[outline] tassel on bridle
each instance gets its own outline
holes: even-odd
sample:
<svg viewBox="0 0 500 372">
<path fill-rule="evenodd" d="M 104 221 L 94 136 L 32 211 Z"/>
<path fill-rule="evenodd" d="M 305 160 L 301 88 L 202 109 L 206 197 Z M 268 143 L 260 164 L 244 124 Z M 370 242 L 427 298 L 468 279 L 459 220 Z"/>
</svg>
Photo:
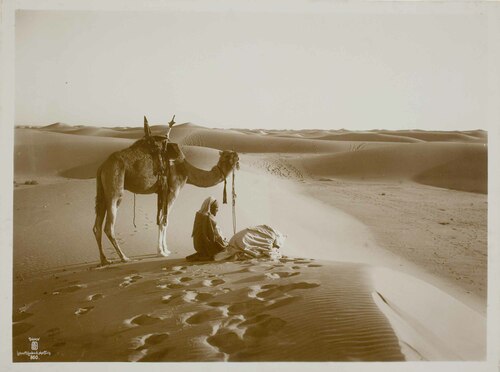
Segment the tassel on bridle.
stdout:
<svg viewBox="0 0 500 372">
<path fill-rule="evenodd" d="M 224 180 L 223 198 L 223 204 L 227 204 L 227 177 L 224 173 L 219 165 L 217 165 L 217 167 L 222 176 Z"/>
<path fill-rule="evenodd" d="M 227 204 L 227 182 L 226 178 L 224 178 L 224 182 L 223 197 L 223 204 Z"/>
</svg>

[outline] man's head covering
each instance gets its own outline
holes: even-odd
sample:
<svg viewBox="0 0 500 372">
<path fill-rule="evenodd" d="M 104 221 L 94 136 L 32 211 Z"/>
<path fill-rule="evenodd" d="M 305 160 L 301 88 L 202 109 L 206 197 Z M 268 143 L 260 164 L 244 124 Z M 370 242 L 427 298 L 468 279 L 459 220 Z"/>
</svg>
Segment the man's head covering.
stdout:
<svg viewBox="0 0 500 372">
<path fill-rule="evenodd" d="M 217 200 L 212 197 L 207 197 L 202 204 L 200 209 L 198 212 L 202 214 L 207 214 L 210 212 L 210 208 L 213 203 L 217 203 Z"/>
</svg>

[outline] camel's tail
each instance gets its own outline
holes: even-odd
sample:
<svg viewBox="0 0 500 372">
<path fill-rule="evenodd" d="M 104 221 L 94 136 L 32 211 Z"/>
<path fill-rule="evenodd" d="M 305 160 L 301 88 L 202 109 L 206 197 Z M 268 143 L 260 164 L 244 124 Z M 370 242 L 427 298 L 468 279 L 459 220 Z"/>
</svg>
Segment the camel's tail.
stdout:
<svg viewBox="0 0 500 372">
<path fill-rule="evenodd" d="M 98 169 L 96 179 L 96 190 L 95 207 L 95 211 L 96 215 L 98 215 L 102 213 L 105 213 L 106 207 L 104 191 L 101 178 L 101 169 Z"/>
</svg>

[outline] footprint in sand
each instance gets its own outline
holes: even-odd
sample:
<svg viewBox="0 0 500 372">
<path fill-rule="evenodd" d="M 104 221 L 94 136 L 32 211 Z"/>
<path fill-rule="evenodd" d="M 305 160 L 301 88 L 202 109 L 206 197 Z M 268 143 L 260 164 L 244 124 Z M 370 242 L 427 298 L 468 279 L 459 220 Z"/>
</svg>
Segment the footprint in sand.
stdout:
<svg viewBox="0 0 500 372">
<path fill-rule="evenodd" d="M 193 280 L 193 278 L 189 277 L 183 277 L 178 280 L 181 282 L 188 282 Z"/>
<path fill-rule="evenodd" d="M 216 333 L 206 339 L 207 343 L 215 347 L 220 351 L 229 355 L 238 353 L 245 349 L 249 344 L 254 344 L 256 339 L 260 339 L 271 335 L 282 329 L 286 324 L 285 320 L 266 314 L 262 314 L 254 317 L 239 324 L 238 327 L 241 331 L 230 330 L 223 328 L 218 329 Z"/>
<path fill-rule="evenodd" d="M 265 276 L 270 279 L 277 279 L 290 277 L 295 276 L 300 274 L 300 272 L 276 272 L 274 273 L 266 273 Z"/>
<path fill-rule="evenodd" d="M 256 298 L 258 293 L 262 292 L 262 286 L 258 285 L 254 285 L 256 286 L 249 286 L 248 289 L 249 290 L 247 296 L 250 298 Z"/>
<path fill-rule="evenodd" d="M 226 282 L 225 281 L 221 279 L 217 278 L 215 279 L 209 279 L 205 280 L 202 282 L 203 286 L 210 287 L 214 287 L 222 284 Z"/>
<path fill-rule="evenodd" d="M 92 306 L 87 306 L 89 307 L 85 307 L 77 309 L 74 313 L 76 315 L 84 315 L 91 311 L 94 307 Z"/>
<path fill-rule="evenodd" d="M 24 305 L 20 307 L 19 307 L 18 311 L 21 312 L 27 312 L 27 310 L 35 304 L 39 302 L 41 300 L 36 300 L 32 302 Z"/>
<path fill-rule="evenodd" d="M 142 350 L 152 346 L 157 345 L 169 338 L 169 334 L 167 333 L 154 333 L 138 337 L 135 339 L 133 341 L 134 346 L 132 347 L 136 350 Z"/>
<path fill-rule="evenodd" d="M 222 315 L 223 317 L 223 312 L 219 309 L 211 309 L 196 313 L 192 315 L 191 315 L 185 319 L 185 323 L 192 325 L 195 325 L 219 319 Z"/>
<path fill-rule="evenodd" d="M 166 295 L 162 296 L 161 302 L 165 304 L 169 303 L 173 298 L 173 296 L 171 295 Z"/>
<path fill-rule="evenodd" d="M 198 302 L 205 302 L 213 298 L 214 296 L 213 294 L 207 293 L 200 293 L 196 291 L 184 291 L 185 293 L 183 297 L 184 301 L 189 303 Z"/>
<path fill-rule="evenodd" d="M 128 319 L 124 321 L 125 325 L 130 326 L 145 326 L 155 324 L 162 321 L 162 319 L 148 314 L 142 314 L 129 319 Z"/>
<path fill-rule="evenodd" d="M 163 361 L 171 352 L 174 348 L 166 348 L 162 350 L 147 354 L 143 357 L 138 360 L 140 362 L 152 362 Z"/>
<path fill-rule="evenodd" d="M 176 294 L 169 294 L 162 296 L 161 301 L 163 304 L 167 304 L 176 299 L 180 297 L 182 295 L 178 293 L 174 293 Z"/>
<path fill-rule="evenodd" d="M 143 278 L 142 276 L 136 274 L 134 275 L 127 276 L 123 278 L 125 280 L 118 286 L 122 287 L 126 287 L 134 283 Z"/>
<path fill-rule="evenodd" d="M 231 331 L 220 331 L 214 335 L 207 338 L 206 341 L 211 345 L 217 348 L 222 352 L 226 354 L 232 354 L 237 352 L 245 348 L 245 343 L 235 332 Z"/>
<path fill-rule="evenodd" d="M 90 295 L 85 299 L 90 302 L 91 301 L 95 301 L 101 299 L 105 297 L 103 294 L 99 293 L 91 295 Z"/>
<path fill-rule="evenodd" d="M 318 267 L 322 267 L 322 265 L 316 264 L 310 264 L 306 266 L 308 267 L 312 267 L 313 268 Z"/>
<path fill-rule="evenodd" d="M 65 287 L 57 289 L 51 293 L 54 295 L 58 295 L 62 293 L 71 293 L 87 287 L 87 285 L 83 284 L 78 284 L 76 285 L 72 285 Z"/>
<path fill-rule="evenodd" d="M 196 302 L 197 292 L 193 291 L 185 291 L 185 293 L 182 298 L 185 302 L 190 303 Z"/>
</svg>

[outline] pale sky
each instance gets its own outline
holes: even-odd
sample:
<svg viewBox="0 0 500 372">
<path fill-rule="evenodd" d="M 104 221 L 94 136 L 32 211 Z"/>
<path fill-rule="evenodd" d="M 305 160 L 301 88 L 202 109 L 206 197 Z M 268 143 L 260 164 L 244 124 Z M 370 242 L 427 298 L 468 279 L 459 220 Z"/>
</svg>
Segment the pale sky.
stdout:
<svg viewBox="0 0 500 372">
<path fill-rule="evenodd" d="M 44 125 L 56 122 L 103 126 L 141 126 L 143 114 L 154 124 L 166 124 L 174 113 L 178 122 L 191 122 L 209 127 L 295 129 L 306 128 L 345 129 L 486 129 L 487 116 L 488 54 L 487 16 L 479 14 L 340 14 L 217 12 L 170 11 L 147 12 L 17 11 L 16 20 L 16 124 Z"/>
</svg>

